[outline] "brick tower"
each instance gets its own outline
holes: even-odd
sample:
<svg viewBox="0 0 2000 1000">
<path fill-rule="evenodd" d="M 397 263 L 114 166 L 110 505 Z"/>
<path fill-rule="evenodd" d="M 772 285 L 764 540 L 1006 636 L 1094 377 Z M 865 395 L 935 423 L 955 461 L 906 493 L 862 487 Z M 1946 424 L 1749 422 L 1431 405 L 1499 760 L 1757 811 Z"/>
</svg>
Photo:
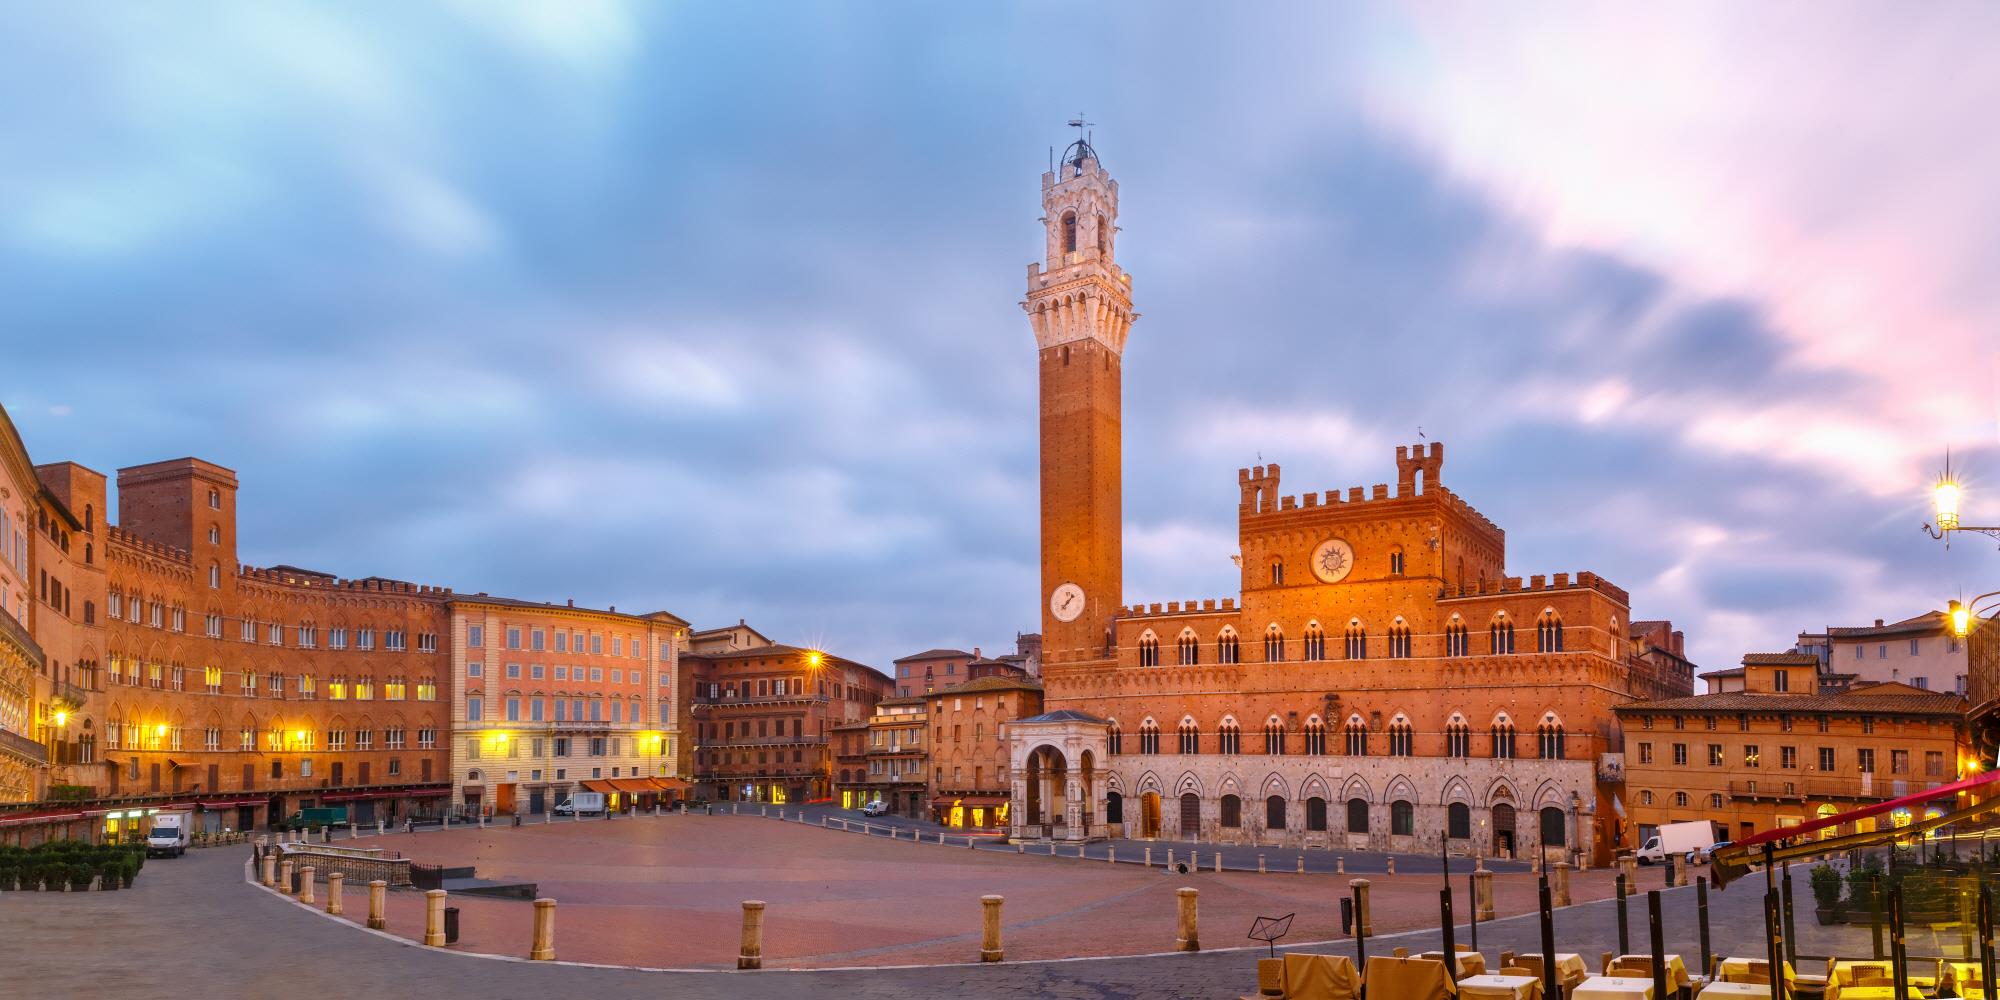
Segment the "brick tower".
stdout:
<svg viewBox="0 0 2000 1000">
<path fill-rule="evenodd" d="M 1045 263 L 1028 265 L 1028 295 L 1021 305 L 1030 317 L 1039 352 L 1043 630 L 1045 657 L 1051 663 L 1109 658 L 1112 654 L 1112 623 L 1122 603 L 1121 382 L 1122 351 L 1135 314 L 1131 307 L 1131 278 L 1114 263 L 1118 186 L 1103 168 L 1087 137 L 1068 147 L 1057 169 L 1041 176 L 1046 243 Z"/>
</svg>

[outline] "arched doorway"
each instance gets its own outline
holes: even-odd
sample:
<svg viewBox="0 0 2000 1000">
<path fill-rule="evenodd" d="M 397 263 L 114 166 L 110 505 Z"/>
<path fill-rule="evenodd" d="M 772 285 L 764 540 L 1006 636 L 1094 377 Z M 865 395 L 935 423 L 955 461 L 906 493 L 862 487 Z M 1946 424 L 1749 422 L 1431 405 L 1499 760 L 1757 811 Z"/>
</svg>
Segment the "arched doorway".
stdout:
<svg viewBox="0 0 2000 1000">
<path fill-rule="evenodd" d="M 1157 792 L 1149 791 L 1141 794 L 1140 836 L 1149 839 L 1157 838 L 1160 834 L 1161 818 L 1161 797 Z"/>
<path fill-rule="evenodd" d="M 1109 790 L 1106 794 L 1106 822 L 1115 827 L 1122 827 L 1123 822 L 1122 797 L 1121 793 Z M 1114 830 L 1114 835 L 1122 835 L 1122 830 Z"/>
<path fill-rule="evenodd" d="M 1493 848 L 1497 856 L 1510 858 L 1514 856 L 1516 842 L 1515 831 L 1516 815 L 1514 807 L 1507 803 L 1500 803 L 1492 806 L 1492 818 L 1494 826 L 1494 835 Z"/>
<path fill-rule="evenodd" d="M 1043 745 L 1031 752 L 1028 758 L 1026 785 L 1027 796 L 1025 821 L 1030 834 L 1041 837 L 1053 837 L 1066 826 L 1067 792 L 1067 763 L 1061 752 L 1052 746 Z"/>
<path fill-rule="evenodd" d="M 1566 817 L 1563 809 L 1556 806 L 1548 806 L 1539 811 L 1539 832 L 1542 849 L 1560 849 L 1567 846 L 1566 825 Z"/>
<path fill-rule="evenodd" d="M 1200 828 L 1200 798 L 1195 792 L 1187 792 L 1180 795 L 1179 808 L 1179 835 L 1185 839 L 1198 839 Z"/>
</svg>

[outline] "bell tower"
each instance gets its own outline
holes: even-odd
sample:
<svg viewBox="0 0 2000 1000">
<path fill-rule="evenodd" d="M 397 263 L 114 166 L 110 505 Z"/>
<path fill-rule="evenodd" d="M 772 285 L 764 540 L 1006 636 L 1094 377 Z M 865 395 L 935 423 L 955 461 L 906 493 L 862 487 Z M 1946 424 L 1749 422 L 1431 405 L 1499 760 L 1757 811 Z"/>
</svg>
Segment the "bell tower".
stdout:
<svg viewBox="0 0 2000 1000">
<path fill-rule="evenodd" d="M 1138 315 L 1131 309 L 1131 277 L 1114 262 L 1118 190 L 1086 135 L 1070 145 L 1054 171 L 1043 174 L 1041 185 L 1046 242 L 1045 262 L 1028 265 L 1028 294 L 1022 305 L 1030 318 L 1039 354 L 1041 563 L 1044 658 L 1052 663 L 1110 658 L 1112 622 L 1122 605 L 1121 357 L 1129 330 Z"/>
</svg>

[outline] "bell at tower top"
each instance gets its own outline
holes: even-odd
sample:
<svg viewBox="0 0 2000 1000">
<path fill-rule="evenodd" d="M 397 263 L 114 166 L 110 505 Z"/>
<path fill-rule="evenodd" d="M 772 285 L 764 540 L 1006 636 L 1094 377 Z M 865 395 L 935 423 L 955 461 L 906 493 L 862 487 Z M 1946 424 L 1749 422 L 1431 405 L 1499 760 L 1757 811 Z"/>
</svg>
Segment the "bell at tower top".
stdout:
<svg viewBox="0 0 2000 1000">
<path fill-rule="evenodd" d="M 1129 326 L 1139 315 L 1131 309 L 1132 278 L 1116 264 L 1118 185 L 1104 169 L 1083 120 L 1069 123 L 1080 131 L 1058 163 L 1051 155 L 1051 169 L 1042 175 L 1041 191 L 1046 243 L 1044 262 L 1027 265 L 1028 296 L 1021 304 L 1033 321 L 1040 348 L 1091 338 L 1122 354 Z"/>
</svg>

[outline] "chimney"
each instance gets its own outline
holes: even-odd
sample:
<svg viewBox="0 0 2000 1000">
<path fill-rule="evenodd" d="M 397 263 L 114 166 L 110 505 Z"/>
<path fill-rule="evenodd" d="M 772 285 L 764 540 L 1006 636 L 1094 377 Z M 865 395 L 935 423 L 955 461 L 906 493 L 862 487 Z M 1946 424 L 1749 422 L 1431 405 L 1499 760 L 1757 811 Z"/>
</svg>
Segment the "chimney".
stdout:
<svg viewBox="0 0 2000 1000">
<path fill-rule="evenodd" d="M 1874 626 L 1878 628 L 1883 627 L 1885 623 L 1884 619 L 1878 618 L 1874 621 Z"/>
<path fill-rule="evenodd" d="M 980 647 L 976 646 L 973 652 L 973 659 L 976 660 L 983 659 Z"/>
<path fill-rule="evenodd" d="M 566 600 L 567 607 L 574 608 L 575 606 L 573 598 Z"/>
</svg>

